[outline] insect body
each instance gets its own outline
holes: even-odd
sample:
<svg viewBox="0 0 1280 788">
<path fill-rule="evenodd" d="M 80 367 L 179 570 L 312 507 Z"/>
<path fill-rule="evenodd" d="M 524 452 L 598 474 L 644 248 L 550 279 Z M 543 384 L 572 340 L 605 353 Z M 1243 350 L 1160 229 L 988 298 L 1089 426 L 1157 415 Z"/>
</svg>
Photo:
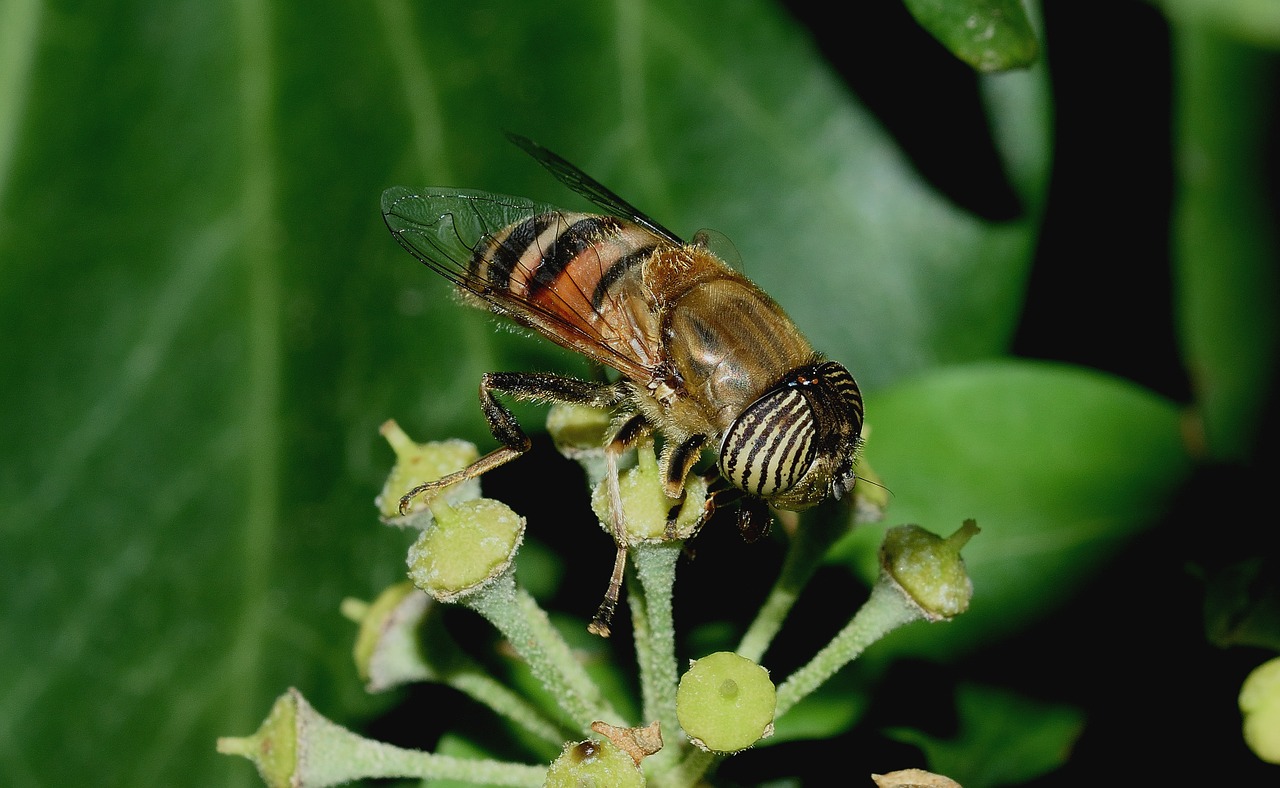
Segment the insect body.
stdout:
<svg viewBox="0 0 1280 788">
<path fill-rule="evenodd" d="M 411 491 L 400 503 L 404 512 L 416 495 L 482 474 L 528 451 L 531 441 L 495 395 L 606 407 L 617 413 L 606 449 L 611 493 L 617 493 L 616 455 L 654 431 L 663 439 L 659 465 L 668 497 L 680 499 L 685 479 L 705 449 L 716 452 L 719 474 L 743 500 L 738 523 L 748 538 L 762 535 L 770 520 L 767 505 L 796 511 L 849 492 L 855 482 L 854 459 L 861 440 L 863 409 L 860 391 L 848 370 L 816 353 L 776 302 L 697 240 L 688 244 L 557 155 L 529 140 L 512 136 L 514 141 L 566 184 L 608 212 L 601 215 L 568 212 L 520 198 L 459 189 L 387 189 L 382 200 L 384 220 L 403 248 L 455 284 L 466 298 L 620 373 L 616 382 L 599 383 L 548 373 L 488 373 L 481 379 L 480 401 L 491 430 L 502 446 L 461 471 Z M 613 530 L 619 549 L 610 589 L 591 629 L 606 636 L 626 556 L 617 495 L 613 494 Z"/>
</svg>

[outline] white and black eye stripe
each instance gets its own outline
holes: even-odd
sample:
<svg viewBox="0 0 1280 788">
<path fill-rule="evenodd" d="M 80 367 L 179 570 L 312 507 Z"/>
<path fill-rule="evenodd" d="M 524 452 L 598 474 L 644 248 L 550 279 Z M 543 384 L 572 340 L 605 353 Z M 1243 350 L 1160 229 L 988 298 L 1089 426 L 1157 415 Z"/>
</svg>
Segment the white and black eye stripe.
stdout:
<svg viewBox="0 0 1280 788">
<path fill-rule="evenodd" d="M 720 456 L 721 471 L 728 480 L 744 491 L 763 497 L 772 497 L 786 492 L 802 478 L 812 464 L 816 449 L 816 427 L 812 409 L 806 397 L 796 387 L 783 387 L 775 390 L 756 401 L 734 422 L 724 436 Z"/>
</svg>

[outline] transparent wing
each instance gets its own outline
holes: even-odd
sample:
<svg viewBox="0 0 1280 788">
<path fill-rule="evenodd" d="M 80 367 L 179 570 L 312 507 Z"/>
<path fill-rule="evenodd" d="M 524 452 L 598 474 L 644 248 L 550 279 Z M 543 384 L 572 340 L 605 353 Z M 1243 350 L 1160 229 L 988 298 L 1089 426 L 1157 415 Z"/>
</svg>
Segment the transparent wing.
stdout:
<svg viewBox="0 0 1280 788">
<path fill-rule="evenodd" d="M 554 152 L 523 136 L 507 133 L 507 138 L 531 156 L 568 187 L 589 200 L 612 215 L 629 220 L 644 227 L 656 235 L 675 245 L 684 245 L 684 240 L 649 217 L 637 208 Z"/>
<path fill-rule="evenodd" d="M 448 188 L 410 189 L 392 186 L 382 196 L 382 215 L 393 237 L 411 255 L 479 301 L 565 347 L 618 370 L 636 380 L 647 380 L 652 371 L 624 343 L 617 341 L 618 327 L 594 311 L 589 294 L 577 289 L 572 277 L 562 277 L 563 288 L 546 288 L 541 296 L 556 299 L 548 308 L 483 279 L 472 264 L 477 249 L 486 249 L 488 257 L 504 253 L 515 259 L 522 250 L 505 248 L 504 242 L 492 242 L 502 231 L 531 217 L 545 215 L 553 217 L 552 224 L 562 227 L 567 224 L 561 209 L 523 198 L 471 190 Z"/>
<path fill-rule="evenodd" d="M 475 250 L 490 237 L 503 229 L 540 213 L 555 213 L 559 209 L 522 198 L 473 190 L 448 188 L 431 188 L 412 190 L 402 187 L 390 187 L 382 196 L 383 218 L 393 236 L 409 253 L 459 287 L 485 298 L 486 283 L 474 280 L 469 271 L 469 265 Z"/>
</svg>

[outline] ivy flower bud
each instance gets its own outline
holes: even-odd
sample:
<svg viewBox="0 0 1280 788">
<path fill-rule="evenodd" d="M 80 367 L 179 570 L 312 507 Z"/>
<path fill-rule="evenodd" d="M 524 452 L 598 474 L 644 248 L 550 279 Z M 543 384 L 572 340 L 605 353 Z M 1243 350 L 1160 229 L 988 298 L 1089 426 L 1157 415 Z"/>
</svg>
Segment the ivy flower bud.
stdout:
<svg viewBox="0 0 1280 788">
<path fill-rule="evenodd" d="M 979 531 L 974 520 L 967 520 L 955 533 L 944 539 L 916 525 L 895 526 L 886 533 L 881 549 L 881 574 L 903 591 L 927 620 L 935 621 L 950 619 L 966 610 L 973 592 L 972 584 L 960 553 L 961 547 Z"/>
<path fill-rule="evenodd" d="M 366 682 L 366 691 L 378 692 L 410 682 L 440 680 L 454 668 L 462 657 L 458 649 L 439 621 L 438 604 L 429 596 L 407 581 L 387 587 L 372 604 L 349 599 L 343 601 L 343 612 L 360 625 L 354 648 L 354 657 L 359 677 Z M 430 653 L 424 648 L 424 644 L 430 644 Z"/>
<path fill-rule="evenodd" d="M 647 784 L 644 776 L 631 756 L 608 740 L 601 741 L 590 740 L 567 744 L 561 754 L 548 769 L 544 788 L 581 788 L 585 786 L 608 786 L 612 788 L 642 788 Z"/>
<path fill-rule="evenodd" d="M 609 410 L 583 405 L 557 403 L 549 409 L 546 422 L 547 430 L 558 452 L 563 456 L 579 463 L 585 471 L 589 485 L 593 486 L 606 476 L 605 444 L 611 423 L 611 414 Z"/>
<path fill-rule="evenodd" d="M 510 566 L 524 534 L 525 519 L 499 501 L 483 498 L 463 502 L 454 507 L 438 499 L 433 499 L 430 506 L 435 520 L 420 535 L 408 552 L 409 577 L 415 585 L 439 601 L 449 602 L 480 588 L 502 575 Z"/>
<path fill-rule="evenodd" d="M 294 689 L 276 699 L 267 717 L 253 735 L 246 737 L 220 737 L 217 742 L 217 751 L 223 754 L 243 756 L 253 762 L 263 782 L 270 788 L 285 788 L 293 784 L 295 773 L 298 769 L 298 728 L 297 719 L 300 703 L 305 703 Z"/>
<path fill-rule="evenodd" d="M 602 454 L 611 422 L 611 412 L 605 409 L 584 405 L 556 403 L 548 411 L 546 426 L 556 448 L 562 455 L 570 459 L 576 459 L 584 454 Z"/>
<path fill-rule="evenodd" d="M 310 705 L 296 689 L 291 689 L 277 699 L 269 715 L 256 733 L 247 737 L 222 737 L 217 740 L 217 752 L 246 757 L 254 763 L 268 788 L 326 788 L 368 778 L 378 779 L 413 777 L 428 781 L 451 780 L 475 783 L 533 787 L 540 785 L 547 771 L 542 767 L 480 759 L 464 759 L 402 748 L 365 738 L 325 718 Z"/>
<path fill-rule="evenodd" d="M 867 459 L 867 451 L 865 445 L 855 460 L 855 472 L 858 482 L 855 486 L 853 492 L 854 521 L 858 523 L 878 522 L 882 520 L 890 502 L 888 490 L 881 482 L 879 475 L 873 470 Z M 869 429 L 864 424 L 864 439 Z"/>
<path fill-rule="evenodd" d="M 394 420 L 389 420 L 380 427 L 380 431 L 396 453 L 396 462 L 375 502 L 382 520 L 388 524 L 424 526 L 420 516 L 429 507 L 429 500 L 416 499 L 408 515 L 400 515 L 399 508 L 401 497 L 419 485 L 436 480 L 466 467 L 479 457 L 475 444 L 456 439 L 438 442 L 415 443 Z M 477 477 L 449 487 L 427 498 L 455 504 L 480 497 L 480 483 Z"/>
<path fill-rule="evenodd" d="M 676 710 L 679 723 L 695 746 L 714 753 L 733 753 L 747 748 L 773 733 L 773 722 L 776 706 L 776 691 L 767 670 L 750 660 L 732 652 L 718 652 L 692 662 L 689 669 L 680 679 L 676 697 Z"/>
<path fill-rule="evenodd" d="M 1260 665 L 1249 674 L 1241 688 L 1238 703 L 1243 716 L 1243 735 L 1246 743 L 1259 758 L 1266 762 L 1280 764 L 1280 657 L 1276 657 Z"/>
<path fill-rule="evenodd" d="M 686 478 L 683 502 L 666 497 L 652 443 L 648 443 L 637 450 L 637 465 L 619 474 L 619 486 L 625 525 L 629 543 L 681 540 L 691 537 L 701 525 L 704 517 L 708 483 L 700 476 L 692 473 Z M 611 522 L 607 483 L 601 480 L 592 493 L 592 508 L 602 524 Z"/>
</svg>

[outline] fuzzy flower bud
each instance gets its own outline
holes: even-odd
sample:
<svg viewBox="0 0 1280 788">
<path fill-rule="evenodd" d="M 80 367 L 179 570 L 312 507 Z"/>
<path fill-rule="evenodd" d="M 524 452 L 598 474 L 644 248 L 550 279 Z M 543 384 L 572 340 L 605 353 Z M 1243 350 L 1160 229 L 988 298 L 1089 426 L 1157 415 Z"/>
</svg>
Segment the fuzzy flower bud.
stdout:
<svg viewBox="0 0 1280 788">
<path fill-rule="evenodd" d="M 276 701 L 269 715 L 257 732 L 250 737 L 224 737 L 217 740 L 218 753 L 244 756 L 254 763 L 268 788 L 326 788 L 366 778 L 418 778 L 422 780 L 448 780 L 535 788 L 542 784 L 547 770 L 536 766 L 487 760 L 457 758 L 402 748 L 364 738 L 322 716 L 293 688 Z"/>
<path fill-rule="evenodd" d="M 546 424 L 547 430 L 557 450 L 567 458 L 575 459 L 584 454 L 602 454 L 611 421 L 610 410 L 583 405 L 557 403 L 549 409 Z"/>
<path fill-rule="evenodd" d="M 354 657 L 358 673 L 369 692 L 378 692 L 410 682 L 439 680 L 450 671 L 461 657 L 458 649 L 438 621 L 438 603 L 406 581 L 386 588 L 373 603 L 365 603 L 350 599 L 343 601 L 343 612 L 361 626 L 354 647 Z M 430 643 L 431 654 L 423 648 L 424 643 Z"/>
<path fill-rule="evenodd" d="M 263 782 L 270 788 L 285 788 L 292 785 L 298 762 L 297 712 L 301 696 L 292 690 L 278 698 L 260 727 L 253 735 L 246 737 L 222 737 L 217 740 L 217 751 L 223 754 L 244 756 L 253 762 Z"/>
<path fill-rule="evenodd" d="M 865 447 L 855 460 L 855 471 L 858 481 L 853 491 L 854 520 L 858 523 L 878 522 L 882 520 L 890 502 L 888 490 L 881 482 L 879 475 L 874 471 L 867 460 L 867 452 Z M 869 429 L 864 426 L 864 437 Z"/>
<path fill-rule="evenodd" d="M 606 409 L 583 405 L 557 403 L 550 408 L 547 416 L 546 428 L 557 450 L 562 456 L 575 461 L 584 469 L 589 487 L 594 487 L 607 475 L 606 446 L 612 421 L 612 413 Z M 619 457 L 619 466 L 624 467 L 630 464 L 635 450 L 629 450 Z"/>
<path fill-rule="evenodd" d="M 972 585 L 960 553 L 961 547 L 979 530 L 973 520 L 967 520 L 958 531 L 945 539 L 914 525 L 896 526 L 887 532 L 881 548 L 881 573 L 898 586 L 920 609 L 924 617 L 931 621 L 950 619 L 966 610 L 973 592 Z"/>
<path fill-rule="evenodd" d="M 702 524 L 707 494 L 707 483 L 702 477 L 692 474 L 686 479 L 683 502 L 668 498 L 665 493 L 652 444 L 648 443 L 637 450 L 637 465 L 619 474 L 619 486 L 626 529 L 629 543 L 670 541 L 690 538 Z M 602 524 L 611 522 L 607 483 L 602 481 L 593 489 L 592 508 Z"/>
<path fill-rule="evenodd" d="M 776 691 L 767 670 L 749 659 L 731 652 L 718 652 L 693 662 L 680 680 L 676 698 L 677 714 L 680 724 L 695 745 L 704 750 L 717 753 L 733 753 L 747 748 L 773 733 L 773 722 L 776 706 Z"/>
<path fill-rule="evenodd" d="M 643 788 L 646 783 L 644 776 L 631 756 L 608 740 L 589 740 L 567 744 L 562 753 L 551 765 L 547 772 L 544 788 L 589 788 L 593 786 L 616 788 Z"/>
<path fill-rule="evenodd" d="M 425 529 L 410 549 L 408 554 L 409 576 L 415 585 L 439 601 L 448 602 L 483 586 L 501 575 L 509 568 L 523 537 L 526 520 L 499 501 L 481 498 L 460 503 L 455 507 L 435 499 L 430 505 L 435 521 Z"/>
<path fill-rule="evenodd" d="M 375 502 L 382 520 L 388 524 L 426 526 L 419 517 L 428 510 L 430 500 L 416 499 L 408 515 L 401 515 L 399 509 L 401 497 L 421 484 L 433 481 L 465 468 L 478 458 L 478 451 L 473 444 L 461 440 L 421 443 L 413 442 L 394 420 L 387 420 L 379 430 L 396 453 L 396 463 Z M 480 479 L 469 479 L 426 497 L 432 500 L 442 500 L 452 505 L 480 497 Z"/>
</svg>

